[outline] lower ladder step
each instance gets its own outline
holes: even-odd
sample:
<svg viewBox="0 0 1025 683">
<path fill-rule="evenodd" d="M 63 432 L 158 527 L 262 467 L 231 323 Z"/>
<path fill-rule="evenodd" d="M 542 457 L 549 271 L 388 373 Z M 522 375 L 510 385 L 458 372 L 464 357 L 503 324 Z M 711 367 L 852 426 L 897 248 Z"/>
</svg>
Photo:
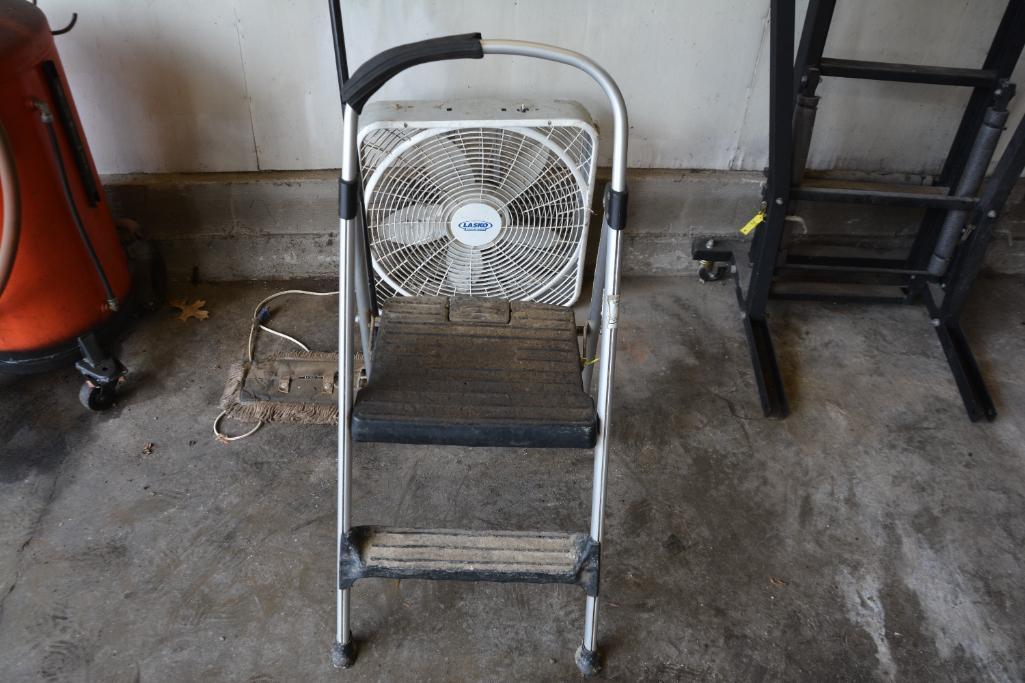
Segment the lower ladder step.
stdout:
<svg viewBox="0 0 1025 683">
<path fill-rule="evenodd" d="M 599 545 L 586 534 L 578 533 L 413 529 L 364 526 L 353 528 L 341 543 L 339 588 L 349 588 L 358 578 L 375 578 L 576 584 L 581 586 L 590 595 L 597 595 L 598 582 Z"/>
</svg>

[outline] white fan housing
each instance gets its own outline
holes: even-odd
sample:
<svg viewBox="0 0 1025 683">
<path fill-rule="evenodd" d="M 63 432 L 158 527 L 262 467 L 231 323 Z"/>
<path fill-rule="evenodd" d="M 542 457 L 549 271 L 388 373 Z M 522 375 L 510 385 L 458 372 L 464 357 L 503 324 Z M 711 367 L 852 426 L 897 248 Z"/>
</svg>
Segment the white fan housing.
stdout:
<svg viewBox="0 0 1025 683">
<path fill-rule="evenodd" d="M 369 104 L 360 118 L 359 147 L 364 182 L 371 255 L 381 297 L 464 294 L 569 305 L 579 297 L 591 209 L 598 138 L 596 126 L 583 106 L 573 101 L 537 101 L 467 100 L 463 101 L 382 101 Z"/>
</svg>

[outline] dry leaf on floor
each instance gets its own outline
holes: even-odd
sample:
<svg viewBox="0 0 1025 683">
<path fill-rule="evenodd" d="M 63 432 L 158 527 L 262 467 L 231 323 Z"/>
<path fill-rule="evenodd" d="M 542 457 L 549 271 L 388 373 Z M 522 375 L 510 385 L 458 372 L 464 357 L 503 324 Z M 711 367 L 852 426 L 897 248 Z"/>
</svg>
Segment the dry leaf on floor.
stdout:
<svg viewBox="0 0 1025 683">
<path fill-rule="evenodd" d="M 191 303 L 184 299 L 175 299 L 170 301 L 171 306 L 179 309 L 182 313 L 177 317 L 180 321 L 184 322 L 193 317 L 199 320 L 206 320 L 209 316 L 209 312 L 202 309 L 205 305 L 205 300 L 197 300 Z"/>
<path fill-rule="evenodd" d="M 784 580 L 776 577 L 770 576 L 769 579 L 772 584 L 778 587 L 785 587 L 789 583 Z"/>
<path fill-rule="evenodd" d="M 149 455 L 153 453 L 154 445 L 151 441 L 150 443 L 146 443 L 142 451 L 143 455 Z"/>
</svg>

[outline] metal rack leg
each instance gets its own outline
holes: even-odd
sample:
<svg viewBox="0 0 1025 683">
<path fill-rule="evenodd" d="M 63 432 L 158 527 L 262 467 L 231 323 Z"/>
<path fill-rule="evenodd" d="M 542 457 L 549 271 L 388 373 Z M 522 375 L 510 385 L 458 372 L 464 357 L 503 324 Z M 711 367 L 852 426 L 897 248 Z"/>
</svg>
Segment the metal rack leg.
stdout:
<svg viewBox="0 0 1025 683">
<path fill-rule="evenodd" d="M 583 642 L 575 653 L 575 661 L 581 672 L 588 676 L 598 673 L 602 666 L 600 657 L 597 647 L 597 638 L 596 631 L 597 623 L 598 597 L 587 596 L 585 607 L 585 622 Z"/>
<path fill-rule="evenodd" d="M 337 522 L 336 586 L 340 585 L 340 576 L 342 540 L 349 533 L 351 522 L 351 490 L 352 454 L 351 417 L 354 337 L 353 333 L 354 297 L 352 291 L 344 287 L 340 297 L 339 389 L 340 405 L 338 436 L 339 442 L 338 465 Z M 355 651 L 350 628 L 349 589 L 338 588 L 336 594 L 336 635 L 332 653 L 332 663 L 337 667 L 347 668 L 355 662 Z M 348 257 L 343 254 L 343 264 L 347 263 L 345 270 L 351 273 L 353 258 L 353 236 L 350 230 L 347 239 L 343 240 L 349 242 Z"/>
<path fill-rule="evenodd" d="M 342 539 L 349 534 L 351 522 L 350 502 L 351 498 L 352 447 L 351 422 L 353 359 L 353 330 L 354 298 L 351 290 L 343 288 L 340 306 L 339 381 L 340 409 L 338 435 L 339 443 L 338 464 L 336 586 L 341 584 Z M 351 634 L 350 619 L 350 589 L 336 588 L 336 627 L 335 642 L 332 649 L 332 662 L 335 667 L 346 668 L 355 662 L 355 649 Z M 344 272 L 352 272 L 353 253 L 353 238 L 350 230 L 345 241 L 349 243 L 348 257 L 343 253 Z"/>
<path fill-rule="evenodd" d="M 596 393 L 596 404 L 598 423 L 598 436 L 594 451 L 590 537 L 600 545 L 603 537 L 609 439 L 609 423 L 618 321 L 619 291 L 620 232 L 603 225 L 603 237 L 605 241 L 604 286 L 601 297 L 603 310 L 598 355 L 598 385 Z M 583 640 L 575 655 L 577 665 L 585 675 L 593 675 L 601 669 L 597 638 L 598 596 L 588 595 L 585 606 Z"/>
<path fill-rule="evenodd" d="M 936 324 L 936 331 L 949 364 L 969 417 L 974 422 L 982 420 L 992 421 L 996 418 L 997 412 L 969 344 L 959 323 L 954 320 Z"/>
<path fill-rule="evenodd" d="M 341 589 L 341 567 L 342 539 L 349 535 L 351 520 L 350 506 L 351 500 L 352 449 L 351 417 L 354 394 L 353 378 L 354 362 L 354 335 L 353 324 L 356 314 L 356 292 L 360 286 L 366 286 L 366 279 L 356 282 L 356 260 L 359 252 L 356 242 L 359 223 L 355 218 L 341 218 L 340 222 L 339 241 L 340 278 L 339 287 L 339 373 L 338 390 L 339 404 L 338 427 L 337 535 L 336 576 L 336 632 L 332 652 L 332 664 L 337 667 L 349 667 L 354 663 L 356 654 L 350 626 L 349 589 Z M 346 107 L 343 122 L 343 144 L 342 178 L 349 181 L 356 177 L 357 155 L 355 144 L 356 137 L 357 115 L 350 107 Z"/>
<path fill-rule="evenodd" d="M 785 417 L 789 409 L 765 316 L 777 259 L 782 240 L 791 184 L 793 93 L 794 0 L 773 0 L 771 5 L 770 28 L 770 126 L 769 171 L 765 197 L 768 208 L 765 222 L 759 229 L 751 249 L 752 270 L 745 298 L 744 324 L 764 412 L 767 417 Z"/>
<path fill-rule="evenodd" d="M 976 278 L 983 264 L 994 226 L 1009 195 L 1025 168 L 1025 118 L 1018 125 L 983 192 L 971 221 L 975 227 L 958 250 L 946 277 L 942 301 L 937 307 L 930 297 L 927 299 L 939 339 L 949 363 L 969 416 L 973 421 L 986 420 L 992 421 L 996 416 L 996 410 L 963 330 L 958 321 Z"/>
<path fill-rule="evenodd" d="M 764 416 L 772 418 L 785 418 L 789 412 L 789 406 L 767 322 L 763 319 L 744 318 L 744 327 L 762 408 Z"/>
</svg>

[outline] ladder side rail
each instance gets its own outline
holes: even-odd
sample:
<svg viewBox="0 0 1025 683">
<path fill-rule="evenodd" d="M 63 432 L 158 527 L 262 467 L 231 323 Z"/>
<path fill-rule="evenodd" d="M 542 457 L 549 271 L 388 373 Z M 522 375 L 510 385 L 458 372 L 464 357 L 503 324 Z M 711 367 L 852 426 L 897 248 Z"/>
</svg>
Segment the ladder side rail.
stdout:
<svg viewBox="0 0 1025 683">
<path fill-rule="evenodd" d="M 752 244 L 751 257 L 753 265 L 746 295 L 746 315 L 756 319 L 764 318 L 784 229 L 784 222 L 789 200 L 791 177 L 793 93 L 793 54 L 795 1 L 791 0 L 772 0 L 770 15 L 770 81 L 769 164 L 765 195 L 767 206 L 765 223 L 758 228 Z"/>
<path fill-rule="evenodd" d="M 950 193 L 954 194 L 965 168 L 974 142 L 982 125 L 993 94 L 994 87 L 978 87 L 973 90 L 939 176 L 933 181 L 935 185 L 949 188 Z M 1025 45 L 1025 0 L 1009 0 L 994 36 L 982 69 L 995 72 L 998 82 L 1010 78 Z M 935 209 L 926 211 L 909 253 L 907 267 L 917 269 L 925 269 L 935 249 L 946 211 Z"/>
<path fill-rule="evenodd" d="M 983 266 L 987 250 L 995 226 L 1010 194 L 1025 170 L 1025 115 L 1016 128 L 992 175 L 986 183 L 980 196 L 980 202 L 971 219 L 972 229 L 958 251 L 945 280 L 945 295 L 939 310 L 942 319 L 957 319 L 962 312 L 976 278 Z"/>
</svg>

